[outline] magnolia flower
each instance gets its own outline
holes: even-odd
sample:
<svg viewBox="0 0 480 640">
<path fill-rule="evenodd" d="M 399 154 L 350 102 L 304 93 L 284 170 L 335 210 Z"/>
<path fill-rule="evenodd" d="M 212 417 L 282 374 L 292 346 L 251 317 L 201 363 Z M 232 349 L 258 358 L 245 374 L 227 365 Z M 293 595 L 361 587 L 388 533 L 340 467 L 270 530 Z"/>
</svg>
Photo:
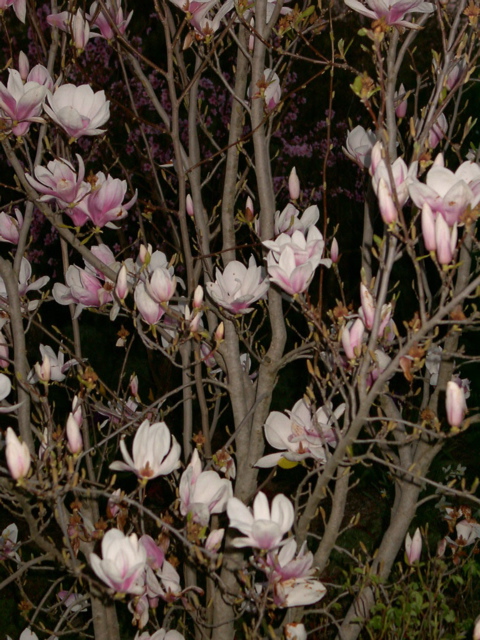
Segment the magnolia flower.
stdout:
<svg viewBox="0 0 480 640">
<path fill-rule="evenodd" d="M 457 523 L 456 525 L 457 543 L 461 546 L 468 546 L 473 543 L 480 538 L 480 524 L 473 520 L 464 519 Z"/>
<path fill-rule="evenodd" d="M 376 140 L 376 135 L 370 130 L 366 130 L 361 126 L 359 125 L 347 134 L 346 144 L 346 148 L 343 148 L 344 153 L 352 160 L 358 163 L 363 168 L 369 169 L 371 162 L 371 153 Z"/>
<path fill-rule="evenodd" d="M 429 131 L 428 138 L 428 144 L 432 150 L 437 147 L 439 143 L 445 136 L 448 129 L 448 123 L 445 115 L 441 113 L 436 120 L 432 125 Z"/>
<path fill-rule="evenodd" d="M 74 613 L 84 611 L 89 607 L 88 596 L 73 592 L 65 590 L 61 590 L 56 594 L 58 599 L 62 603 L 64 607 L 68 609 Z"/>
<path fill-rule="evenodd" d="M 433 12 L 435 7 L 432 3 L 421 0 L 366 0 L 368 8 L 358 0 L 345 0 L 345 4 L 359 13 L 375 21 L 382 20 L 387 24 L 391 26 L 399 26 L 418 29 L 418 25 L 404 20 L 406 13 L 429 13 Z"/>
<path fill-rule="evenodd" d="M 448 422 L 452 428 L 458 428 L 463 422 L 467 408 L 465 397 L 465 391 L 460 385 L 453 381 L 449 381 L 447 384 L 446 397 L 446 410 Z"/>
<path fill-rule="evenodd" d="M 393 187 L 390 181 L 390 176 L 386 161 L 384 157 L 384 151 L 382 143 L 379 141 L 374 146 L 372 150 L 371 165 L 369 170 L 372 177 L 372 185 L 375 192 L 379 198 L 380 186 L 383 180 L 383 185 L 387 190 L 393 200 L 393 193 L 395 192 L 398 202 L 401 208 L 405 204 L 408 198 L 408 167 L 402 158 L 398 158 L 392 163 L 390 168 L 394 183 Z"/>
<path fill-rule="evenodd" d="M 92 28 L 97 27 L 100 31 L 100 36 L 108 40 L 114 40 L 115 34 L 105 13 L 103 8 L 99 8 L 99 3 L 95 1 L 91 5 L 89 14 L 87 16 L 91 23 Z M 123 35 L 133 15 L 132 10 L 125 19 L 121 4 L 121 0 L 116 0 L 114 4 L 111 0 L 107 0 L 104 4 L 108 12 L 109 16 L 117 28 L 119 33 Z"/>
<path fill-rule="evenodd" d="M 198 452 L 195 448 L 191 461 L 182 475 L 179 486 L 180 511 L 183 516 L 191 514 L 194 521 L 204 526 L 208 524 L 211 514 L 221 513 L 225 510 L 228 499 L 233 496 L 231 482 L 227 479 L 221 479 L 216 471 L 202 471 L 202 465 Z"/>
<path fill-rule="evenodd" d="M 269 454 L 258 460 L 255 466 L 265 468 L 272 467 L 283 460 L 298 461 L 308 458 L 313 458 L 322 463 L 326 461 L 325 444 L 336 445 L 336 438 L 333 426 L 343 414 L 345 410 L 344 402 L 334 412 L 329 404 L 321 407 L 312 415 L 311 408 L 302 397 L 286 415 L 277 411 L 270 412 L 264 426 L 265 436 L 268 442 L 273 448 L 278 449 L 279 453 Z"/>
<path fill-rule="evenodd" d="M 135 288 L 134 295 L 135 304 L 143 320 L 151 326 L 157 324 L 164 314 L 165 311 L 161 304 L 157 302 L 149 295 L 143 282 L 139 282 Z"/>
<path fill-rule="evenodd" d="M 297 200 L 300 195 L 300 182 L 295 167 L 293 167 L 289 175 L 288 182 L 289 195 L 291 200 Z"/>
<path fill-rule="evenodd" d="M 81 423 L 78 422 L 73 413 L 70 413 L 67 420 L 66 429 L 67 440 L 68 448 L 72 454 L 79 454 L 83 449 L 83 440 L 81 432 Z"/>
<path fill-rule="evenodd" d="M 447 265 L 451 263 L 453 259 L 457 245 L 458 235 L 456 222 L 451 229 L 444 218 L 440 215 L 435 219 L 435 236 L 436 254 L 439 264 L 443 265 Z"/>
<path fill-rule="evenodd" d="M 319 601 L 326 593 L 326 588 L 321 582 L 311 577 L 313 571 L 312 567 L 314 558 L 312 553 L 306 550 L 306 543 L 303 544 L 297 556 L 295 557 L 297 546 L 296 540 L 292 536 L 277 553 L 270 553 L 267 557 L 267 563 L 271 568 L 270 579 L 274 584 L 274 599 L 276 605 L 282 607 L 305 606 Z"/>
<path fill-rule="evenodd" d="M 480 199 L 480 167 L 474 162 L 469 161 L 462 163 L 458 169 L 454 172 L 444 167 L 443 155 L 439 154 L 426 176 L 426 184 L 421 183 L 416 177 L 418 162 L 413 162 L 409 172 L 409 183 L 408 187 L 411 198 L 417 207 L 422 208 L 427 202 L 435 218 L 441 214 L 451 228 L 459 220 L 469 205 L 474 208 Z"/>
<path fill-rule="evenodd" d="M 48 162 L 46 168 L 39 165 L 34 168 L 34 177 L 27 173 L 26 177 L 31 186 L 42 195 L 40 201 L 49 202 L 53 200 L 57 203 L 58 207 L 65 210 L 67 214 L 71 216 L 75 225 L 80 226 L 86 221 L 87 216 L 82 210 L 77 208 L 91 190 L 91 184 L 84 181 L 85 169 L 82 157 L 77 154 L 78 174 L 71 163 L 62 158 Z"/>
<path fill-rule="evenodd" d="M 282 542 L 283 536 L 291 529 L 294 519 L 294 511 L 292 503 L 282 494 L 275 495 L 270 509 L 267 498 L 264 493 L 258 492 L 253 504 L 253 511 L 246 507 L 238 498 L 229 498 L 227 505 L 227 512 L 230 522 L 230 526 L 236 528 L 247 537 L 234 538 L 232 542 L 233 546 L 238 547 L 249 546 L 265 550 L 272 550 L 287 542 Z"/>
<path fill-rule="evenodd" d="M 307 208 L 301 217 L 299 217 L 299 211 L 295 208 L 293 204 L 289 203 L 281 212 L 276 211 L 274 218 L 274 227 L 275 237 L 281 234 L 285 234 L 292 236 L 295 231 L 300 231 L 305 235 L 311 227 L 315 226 L 319 218 L 319 210 L 317 205 L 313 205 Z M 259 231 L 259 227 L 256 234 L 260 236 Z"/>
<path fill-rule="evenodd" d="M 184 636 L 175 630 L 171 630 L 167 631 L 164 629 L 159 629 L 151 635 L 147 632 L 140 633 L 138 631 L 134 639 L 135 640 L 185 640 Z"/>
<path fill-rule="evenodd" d="M 245 314 L 251 312 L 253 309 L 251 305 L 265 295 L 269 286 L 269 280 L 263 276 L 262 268 L 257 266 L 254 257 L 251 255 L 248 268 L 238 261 L 234 260 L 229 263 L 222 274 L 218 268 L 216 270 L 216 278 L 215 282 L 210 282 L 206 285 L 209 294 L 217 304 L 233 314 Z"/>
<path fill-rule="evenodd" d="M 398 118 L 404 118 L 406 114 L 407 110 L 407 100 L 406 96 L 407 94 L 405 88 L 403 84 L 401 84 L 398 92 L 395 92 L 394 97 L 395 102 L 396 100 L 396 106 L 395 113 Z"/>
<path fill-rule="evenodd" d="M 107 176 L 102 172 L 98 172 L 92 182 L 92 189 L 88 194 L 79 204 L 76 210 L 83 212 L 87 218 L 91 220 L 95 226 L 101 228 L 105 226 L 116 229 L 113 223 L 125 218 L 129 209 L 133 206 L 137 199 L 137 191 L 128 203 L 122 204 L 128 187 L 126 180 L 121 180 Z"/>
<path fill-rule="evenodd" d="M 51 346 L 40 344 L 39 347 L 43 362 L 47 356 L 48 357 L 50 369 L 49 372 L 49 380 L 56 382 L 63 382 L 66 377 L 65 373 L 74 365 L 78 363 L 76 359 L 70 359 L 65 364 L 65 353 L 60 349 L 56 355 Z M 29 382 L 34 383 L 37 381 L 35 373 L 31 372 L 29 376 Z"/>
<path fill-rule="evenodd" d="M 12 523 L 3 530 L 0 536 L 0 562 L 10 558 L 14 559 L 16 562 L 20 562 L 20 558 L 14 549 L 17 545 L 18 533 L 18 528 L 16 524 Z"/>
<path fill-rule="evenodd" d="M 103 90 L 95 93 L 89 85 L 76 86 L 72 84 L 60 85 L 53 95 L 49 95 L 44 108 L 46 112 L 56 124 L 63 128 L 73 140 L 85 135 L 90 136 L 102 134 L 105 130 L 98 128 L 106 123 L 110 116 L 109 105 Z"/>
<path fill-rule="evenodd" d="M 284 629 L 284 635 L 287 640 L 307 640 L 307 633 L 305 627 L 303 623 L 295 622 L 285 624 Z"/>
<path fill-rule="evenodd" d="M 164 422 L 155 423 L 151 425 L 148 419 L 141 424 L 136 433 L 133 444 L 133 458 L 128 452 L 123 438 L 120 443 L 120 448 L 125 462 L 117 461 L 110 465 L 110 469 L 120 471 L 130 471 L 134 473 L 140 478 L 146 481 L 161 475 L 167 475 L 180 466 L 180 446 Z"/>
<path fill-rule="evenodd" d="M 6 433 L 6 461 L 10 474 L 14 480 L 19 480 L 25 477 L 29 471 L 31 463 L 31 459 L 29 449 L 26 443 L 20 441 L 11 427 L 8 427 Z"/>
<path fill-rule="evenodd" d="M 405 548 L 406 554 L 409 564 L 413 564 L 419 561 L 421 556 L 422 546 L 422 538 L 421 533 L 419 527 L 415 531 L 413 539 L 408 532 L 406 535 L 405 542 Z"/>
<path fill-rule="evenodd" d="M 110 281 L 103 283 L 94 275 L 76 265 L 71 265 L 68 269 L 65 275 L 66 286 L 59 282 L 54 284 L 52 292 L 54 298 L 57 303 L 61 305 L 78 304 L 75 313 L 75 317 L 79 316 L 84 308 L 89 307 L 98 308 L 114 300 L 112 293 L 113 285 Z"/>
<path fill-rule="evenodd" d="M 15 13 L 18 19 L 23 23 L 25 23 L 26 15 L 26 0 L 0 0 L 0 15 L 3 15 L 4 10 L 12 6 Z"/>
<path fill-rule="evenodd" d="M 11 243 L 17 245 L 19 239 L 20 231 L 23 225 L 23 217 L 19 209 L 15 208 L 14 210 L 16 219 L 4 212 L 0 212 L 0 241 Z"/>
<path fill-rule="evenodd" d="M 271 69 L 265 69 L 263 75 L 262 88 L 263 86 L 263 95 L 265 102 L 265 108 L 270 111 L 271 111 L 277 106 L 281 99 L 281 89 L 280 80 L 277 74 Z"/>
<path fill-rule="evenodd" d="M 136 534 L 126 535 L 117 529 L 111 529 L 105 535 L 102 541 L 102 560 L 97 554 L 90 554 L 90 561 L 92 568 L 99 578 L 115 591 L 119 593 L 128 593 L 139 595 L 143 592 L 144 587 L 141 581 L 145 567 L 147 556 L 145 549 L 139 542 Z"/>
<path fill-rule="evenodd" d="M 147 281 L 146 286 L 147 292 L 153 300 L 159 303 L 167 302 L 172 298 L 175 293 L 177 282 L 176 277 L 170 273 L 169 269 L 159 267 L 154 269 L 149 281 Z"/>
<path fill-rule="evenodd" d="M 47 21 L 50 25 L 58 28 L 70 34 L 72 38 L 72 42 L 79 53 L 84 50 L 90 38 L 94 37 L 98 34 L 90 34 L 90 23 L 85 19 L 81 9 L 77 9 L 75 14 L 65 11 L 47 16 Z"/>
<path fill-rule="evenodd" d="M 349 360 L 355 360 L 360 354 L 365 330 L 365 326 L 361 318 L 357 318 L 355 321 L 351 321 L 345 326 L 343 326 L 340 337 L 345 354 Z"/>
<path fill-rule="evenodd" d="M 10 129 L 14 135 L 23 136 L 28 130 L 32 122 L 45 122 L 40 116 L 42 111 L 43 103 L 48 92 L 47 88 L 33 81 L 29 81 L 24 84 L 19 72 L 13 69 L 9 69 L 9 77 L 6 88 L 0 81 L 0 118 L 4 123 L 4 128 Z"/>
</svg>

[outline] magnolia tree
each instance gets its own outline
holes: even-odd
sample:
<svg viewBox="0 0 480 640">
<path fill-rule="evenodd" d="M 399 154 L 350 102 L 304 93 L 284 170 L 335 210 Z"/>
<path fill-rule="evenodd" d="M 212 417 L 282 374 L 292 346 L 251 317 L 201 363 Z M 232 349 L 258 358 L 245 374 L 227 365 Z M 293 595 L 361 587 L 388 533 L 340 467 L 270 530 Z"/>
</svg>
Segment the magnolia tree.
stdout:
<svg viewBox="0 0 480 640">
<path fill-rule="evenodd" d="M 1 142 L 3 151 L 0 278 L 0 394 L 5 442 L 0 494 L 4 512 L 1 589 L 19 606 L 18 637 L 160 640 L 304 637 L 405 637 L 405 616 L 382 617 L 378 611 L 394 611 L 395 589 L 415 579 L 428 593 L 432 571 L 455 577 L 480 535 L 474 514 L 480 502 L 469 469 L 450 466 L 440 474 L 433 461 L 474 423 L 467 368 L 476 358 L 466 334 L 479 328 L 475 297 L 480 287 L 476 227 L 480 190 L 480 169 L 467 100 L 477 62 L 479 5 L 474 1 L 366 0 L 296 5 L 264 0 L 238 2 L 154 0 L 139 7 L 129 0 L 35 4 L 20 0 L 2 1 L 3 63 L 0 97 Z M 364 522 L 354 506 L 374 474 L 383 487 L 377 513 Z M 333 115 L 347 95 L 356 117 L 341 137 Z M 349 209 L 336 218 L 333 205 L 340 191 L 353 191 Z M 355 542 L 358 523 L 379 531 L 369 546 Z M 446 617 L 414 637 L 444 637 Z M 322 120 L 311 102 L 320 93 L 328 116 Z M 91 343 L 92 327 L 101 338 L 101 349 Z M 333 180 L 337 163 L 350 169 Z M 445 596 L 440 581 L 434 600 Z"/>
</svg>

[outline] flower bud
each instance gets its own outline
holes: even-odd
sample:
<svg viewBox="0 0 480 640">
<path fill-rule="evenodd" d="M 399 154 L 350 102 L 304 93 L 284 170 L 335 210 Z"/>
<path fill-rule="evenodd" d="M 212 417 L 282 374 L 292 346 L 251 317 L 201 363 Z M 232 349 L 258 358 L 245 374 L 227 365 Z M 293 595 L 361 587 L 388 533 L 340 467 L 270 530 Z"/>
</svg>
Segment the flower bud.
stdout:
<svg viewBox="0 0 480 640">
<path fill-rule="evenodd" d="M 190 194 L 187 194 L 186 199 L 186 211 L 189 216 L 193 217 L 194 215 L 194 210 L 193 201 Z"/>
<path fill-rule="evenodd" d="M 361 306 L 361 310 L 363 314 L 363 320 L 365 325 L 367 329 L 371 330 L 373 326 L 374 322 L 376 309 L 374 300 L 372 295 L 363 283 L 360 286 Z"/>
<path fill-rule="evenodd" d="M 225 529 L 221 529 L 213 530 L 208 536 L 205 542 L 205 549 L 211 551 L 215 551 L 215 552 L 219 550 L 224 536 Z"/>
<path fill-rule="evenodd" d="M 446 410 L 448 423 L 454 428 L 458 428 L 463 422 L 467 409 L 464 389 L 453 381 L 447 383 L 446 398 Z"/>
<path fill-rule="evenodd" d="M 146 246 L 142 244 L 139 249 L 139 259 L 142 264 L 149 264 L 152 253 L 152 246 L 153 245 L 149 244 Z"/>
<path fill-rule="evenodd" d="M 378 187 L 378 199 L 381 216 L 385 224 L 389 225 L 396 221 L 398 217 L 397 209 L 393 200 L 392 196 L 384 179 L 381 177 Z"/>
<path fill-rule="evenodd" d="M 413 564 L 416 562 L 418 562 L 421 556 L 422 546 L 422 538 L 421 533 L 419 528 L 417 528 L 412 539 L 408 532 L 405 539 L 405 548 L 407 557 L 409 564 Z"/>
<path fill-rule="evenodd" d="M 193 298 L 193 309 L 198 308 L 203 304 L 204 294 L 203 287 L 200 285 L 198 285 L 195 290 Z"/>
<path fill-rule="evenodd" d="M 31 461 L 30 454 L 27 444 L 20 441 L 11 427 L 8 427 L 6 434 L 6 460 L 9 471 L 13 479 L 18 480 L 22 479 L 27 475 L 30 468 Z"/>
<path fill-rule="evenodd" d="M 29 63 L 28 59 L 26 55 L 22 50 L 19 55 L 18 65 L 18 69 L 20 74 L 20 76 L 23 82 L 26 82 L 29 71 Z"/>
<path fill-rule="evenodd" d="M 395 109 L 395 113 L 398 118 L 404 118 L 406 114 L 407 110 L 407 99 L 405 98 L 406 94 L 405 88 L 403 84 L 401 84 L 398 92 L 395 93 L 395 98 L 400 100 Z"/>
<path fill-rule="evenodd" d="M 67 420 L 66 431 L 68 448 L 72 454 L 77 454 L 81 452 L 83 448 L 83 441 L 81 433 L 80 427 L 72 413 L 70 413 Z"/>
<path fill-rule="evenodd" d="M 123 264 L 118 274 L 116 283 L 115 288 L 115 293 L 118 299 L 123 302 L 128 292 L 127 273 L 126 266 Z"/>
<path fill-rule="evenodd" d="M 130 392 L 133 397 L 137 397 L 138 396 L 139 386 L 138 376 L 136 374 L 132 374 L 129 382 L 129 386 Z"/>
<path fill-rule="evenodd" d="M 433 213 L 431 208 L 429 204 L 425 202 L 422 208 L 421 221 L 422 230 L 425 247 L 429 252 L 436 251 L 436 246 L 435 221 Z"/>
<path fill-rule="evenodd" d="M 35 372 L 39 380 L 44 383 L 48 383 L 51 378 L 51 364 L 49 356 L 46 353 L 41 364 L 37 362 L 34 366 Z"/>
<path fill-rule="evenodd" d="M 337 264 L 339 260 L 339 247 L 336 238 L 333 238 L 332 240 L 330 252 L 330 257 L 332 261 L 332 263 Z"/>
<path fill-rule="evenodd" d="M 297 200 L 300 195 L 300 184 L 299 179 L 296 172 L 296 168 L 293 167 L 290 173 L 288 180 L 289 195 L 291 200 Z"/>
<path fill-rule="evenodd" d="M 214 338 L 217 343 L 221 342 L 223 340 L 224 336 L 224 324 L 222 321 L 217 327 L 215 331 Z"/>
<path fill-rule="evenodd" d="M 456 225 L 450 230 L 449 226 L 441 214 L 438 214 L 435 223 L 435 230 L 436 252 L 438 262 L 442 265 L 448 265 L 452 262 L 457 240 L 457 236 Z"/>
<path fill-rule="evenodd" d="M 248 196 L 247 199 L 245 207 L 245 218 L 248 222 L 252 222 L 254 218 L 254 207 L 253 202 L 250 196 Z"/>
</svg>

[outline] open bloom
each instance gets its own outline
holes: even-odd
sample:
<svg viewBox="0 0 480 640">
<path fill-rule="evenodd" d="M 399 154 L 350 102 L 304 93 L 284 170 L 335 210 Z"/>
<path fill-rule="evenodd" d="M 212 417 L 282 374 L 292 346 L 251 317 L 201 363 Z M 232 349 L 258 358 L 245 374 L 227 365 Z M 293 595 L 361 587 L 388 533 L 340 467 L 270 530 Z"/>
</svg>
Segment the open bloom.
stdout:
<svg viewBox="0 0 480 640">
<path fill-rule="evenodd" d="M 94 179 L 94 183 L 91 190 L 85 198 L 81 201 L 76 209 L 82 212 L 92 221 L 94 225 L 100 228 L 106 226 L 110 228 L 116 228 L 112 223 L 124 219 L 127 215 L 128 210 L 133 206 L 137 199 L 137 193 L 126 203 L 123 202 L 127 189 L 127 184 L 126 180 L 121 180 L 117 178 L 113 178 L 109 175 L 105 176 L 104 172 L 98 172 Z"/>
<path fill-rule="evenodd" d="M 311 577 L 314 571 L 312 567 L 314 558 L 312 553 L 306 550 L 306 543 L 303 544 L 296 558 L 297 541 L 292 536 L 277 553 L 272 552 L 267 555 L 267 563 L 271 568 L 270 578 L 274 583 L 274 598 L 276 605 L 282 607 L 305 606 L 318 602 L 326 593 L 326 588 L 321 582 Z"/>
<path fill-rule="evenodd" d="M 0 15 L 2 15 L 5 9 L 12 6 L 15 13 L 18 19 L 23 23 L 25 23 L 26 15 L 26 0 L 0 0 Z"/>
<path fill-rule="evenodd" d="M 311 227 L 315 226 L 319 218 L 319 210 L 317 205 L 312 205 L 306 209 L 301 217 L 299 217 L 299 212 L 293 204 L 289 203 L 281 212 L 276 212 L 274 218 L 274 228 L 276 236 L 283 233 L 292 236 L 295 231 L 300 231 L 305 235 Z"/>
<path fill-rule="evenodd" d="M 28 130 L 32 122 L 45 122 L 41 116 L 44 101 L 48 91 L 47 87 L 41 85 L 33 81 L 29 81 L 24 84 L 19 72 L 13 69 L 9 69 L 9 75 L 7 86 L 0 82 L 0 120 L 3 121 L 5 128 L 10 129 L 14 135 L 23 136 Z"/>
<path fill-rule="evenodd" d="M 63 128 L 72 139 L 77 139 L 82 136 L 92 136 L 102 134 L 105 130 L 99 128 L 107 122 L 110 116 L 109 103 L 106 99 L 104 91 L 94 92 L 89 85 L 76 86 L 72 84 L 64 84 L 57 89 L 53 95 L 49 95 L 44 108 L 46 112 L 56 124 Z"/>
<path fill-rule="evenodd" d="M 426 202 L 429 205 L 435 219 L 438 214 L 442 215 L 446 222 L 451 227 L 458 222 L 468 206 L 475 207 L 480 199 L 480 169 L 477 163 L 469 161 L 462 163 L 455 172 L 445 168 L 443 155 L 439 154 L 426 176 L 426 184 L 419 181 L 416 177 L 418 162 L 412 163 L 409 172 L 409 193 L 416 206 L 422 208 Z"/>
<path fill-rule="evenodd" d="M 284 459 L 291 461 L 298 461 L 308 458 L 313 458 L 318 461 L 325 462 L 326 458 L 325 447 L 328 443 L 332 446 L 336 446 L 336 438 L 333 426 L 338 419 L 342 416 L 345 410 L 344 403 L 334 410 L 328 405 L 321 407 L 312 415 L 312 410 L 302 397 L 286 415 L 277 411 L 271 412 L 268 417 L 264 426 L 265 436 L 269 444 L 280 452 L 263 456 L 254 466 L 263 467 L 272 467 Z"/>
<path fill-rule="evenodd" d="M 400 26 L 418 29 L 420 27 L 403 19 L 407 13 L 430 13 L 434 11 L 434 4 L 420 0 L 366 0 L 368 7 L 358 0 L 345 0 L 345 4 L 362 15 L 375 20 L 382 20 L 387 24 L 393 26 Z"/>
<path fill-rule="evenodd" d="M 6 434 L 6 462 L 11 475 L 14 480 L 19 480 L 23 478 L 27 475 L 30 468 L 31 462 L 30 452 L 26 443 L 20 441 L 11 427 L 8 427 Z"/>
<path fill-rule="evenodd" d="M 232 539 L 233 546 L 238 547 L 249 546 L 265 550 L 273 550 L 287 541 L 282 542 L 283 536 L 291 529 L 294 519 L 294 511 L 292 503 L 282 494 L 275 495 L 270 509 L 267 498 L 263 492 L 258 492 L 253 504 L 253 511 L 246 507 L 238 498 L 229 498 L 227 505 L 227 512 L 230 522 L 230 526 L 239 529 L 246 537 Z"/>
<path fill-rule="evenodd" d="M 78 304 L 75 313 L 75 317 L 79 316 L 83 309 L 87 307 L 98 308 L 114 300 L 112 295 L 113 285 L 110 281 L 103 283 L 94 275 L 76 265 L 71 265 L 68 269 L 65 275 L 66 286 L 61 283 L 55 283 L 52 291 L 54 299 L 60 305 Z"/>
<path fill-rule="evenodd" d="M 15 217 L 8 215 L 4 212 L 0 212 L 0 241 L 7 242 L 13 244 L 18 244 L 20 232 L 23 225 L 23 217 L 19 209 L 15 207 Z"/>
<path fill-rule="evenodd" d="M 123 438 L 120 443 L 120 448 L 125 462 L 117 461 L 110 465 L 110 470 L 129 471 L 134 473 L 140 478 L 147 480 L 163 475 L 167 475 L 180 466 L 180 446 L 164 422 L 155 423 L 151 425 L 148 419 L 141 424 L 136 433 L 133 444 L 133 457 L 129 454 Z"/>
<path fill-rule="evenodd" d="M 224 511 L 228 500 L 233 494 L 230 480 L 221 478 L 216 471 L 202 471 L 202 464 L 197 450 L 195 449 L 190 463 L 182 475 L 179 486 L 180 506 L 181 515 L 191 514 L 194 521 L 204 526 L 208 524 L 211 513 L 220 513 Z"/>
<path fill-rule="evenodd" d="M 269 287 L 269 283 L 268 279 L 264 277 L 262 268 L 257 266 L 254 257 L 251 255 L 248 268 L 244 266 L 241 262 L 234 260 L 229 263 L 222 274 L 218 268 L 216 270 L 216 278 L 215 282 L 207 283 L 207 290 L 209 294 L 217 304 L 234 314 L 245 314 L 251 312 L 253 309 L 251 305 L 265 295 Z"/>
<path fill-rule="evenodd" d="M 74 14 L 68 11 L 65 11 L 47 16 L 47 21 L 50 25 L 58 28 L 70 34 L 72 38 L 72 42 L 76 49 L 80 52 L 84 50 L 90 38 L 94 37 L 98 34 L 90 34 L 90 24 L 85 18 L 81 9 L 77 9 L 77 12 Z"/>
<path fill-rule="evenodd" d="M 130 593 L 138 595 L 143 592 L 144 587 L 141 581 L 145 567 L 147 556 L 144 546 L 140 544 L 136 534 L 126 535 L 117 529 L 111 529 L 105 535 L 102 541 L 102 560 L 97 554 L 90 554 L 90 561 L 92 568 L 99 578 L 118 593 Z"/>
</svg>

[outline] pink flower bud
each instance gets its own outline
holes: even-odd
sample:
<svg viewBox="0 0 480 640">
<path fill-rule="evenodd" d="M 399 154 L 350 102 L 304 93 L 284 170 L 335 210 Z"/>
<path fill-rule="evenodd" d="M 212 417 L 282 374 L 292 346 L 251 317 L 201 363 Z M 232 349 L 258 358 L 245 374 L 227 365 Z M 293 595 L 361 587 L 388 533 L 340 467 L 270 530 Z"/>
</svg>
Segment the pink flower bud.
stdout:
<svg viewBox="0 0 480 640">
<path fill-rule="evenodd" d="M 403 84 L 401 84 L 398 92 L 395 93 L 395 98 L 400 100 L 396 106 L 395 113 L 398 118 L 404 118 L 406 114 L 407 110 L 407 99 L 405 98 L 406 94 L 405 88 Z"/>
<path fill-rule="evenodd" d="M 447 265 L 452 262 L 457 240 L 456 224 L 451 231 L 447 223 L 441 214 L 438 214 L 435 223 L 436 256 L 440 265 Z"/>
<path fill-rule="evenodd" d="M 337 264 L 339 260 L 339 247 L 336 238 L 333 238 L 332 240 L 330 252 L 330 257 L 332 261 L 332 263 Z"/>
<path fill-rule="evenodd" d="M 421 221 L 423 237 L 425 247 L 429 252 L 436 251 L 435 226 L 435 221 L 432 210 L 429 204 L 425 202 L 422 208 Z"/>
<path fill-rule="evenodd" d="M 224 536 L 225 529 L 221 529 L 213 530 L 208 536 L 205 542 L 205 549 L 211 551 L 215 551 L 215 552 L 219 550 Z"/>
<path fill-rule="evenodd" d="M 68 448 L 72 454 L 77 454 L 81 452 L 83 448 L 83 441 L 79 425 L 76 420 L 72 413 L 70 413 L 68 419 L 67 418 L 66 431 Z"/>
<path fill-rule="evenodd" d="M 224 324 L 222 321 L 217 327 L 215 331 L 214 338 L 217 343 L 221 342 L 223 340 L 224 336 Z"/>
<path fill-rule="evenodd" d="M 361 305 L 361 309 L 363 316 L 363 320 L 365 325 L 367 329 L 371 330 L 373 326 L 374 322 L 375 314 L 376 309 L 374 300 L 372 295 L 363 283 L 360 285 Z"/>
<path fill-rule="evenodd" d="M 130 392 L 132 396 L 137 397 L 139 389 L 139 384 L 138 377 L 136 374 L 132 374 L 130 379 L 129 386 Z"/>
<path fill-rule="evenodd" d="M 385 180 L 381 177 L 378 187 L 378 198 L 379 206 L 382 218 L 385 224 L 389 225 L 396 221 L 398 217 L 398 213 L 392 197 Z"/>
<path fill-rule="evenodd" d="M 142 244 L 139 249 L 139 261 L 143 264 L 149 264 L 152 253 L 152 248 L 151 244 L 148 244 L 146 248 L 146 246 Z"/>
<path fill-rule="evenodd" d="M 6 460 L 9 471 L 14 480 L 19 480 L 23 478 L 27 475 L 30 468 L 31 461 L 30 454 L 27 444 L 20 441 L 11 427 L 8 427 L 6 434 Z"/>
<path fill-rule="evenodd" d="M 80 398 L 76 395 L 75 395 L 72 402 L 72 410 L 71 414 L 72 414 L 79 427 L 81 427 L 83 420 L 83 415 L 81 402 Z"/>
<path fill-rule="evenodd" d="M 254 218 L 254 207 L 253 202 L 250 196 L 248 196 L 247 199 L 245 209 L 245 218 L 248 222 L 252 222 Z"/>
<path fill-rule="evenodd" d="M 30 69 L 28 59 L 26 55 L 22 50 L 19 55 L 18 65 L 18 69 L 20 74 L 21 79 L 25 82 L 27 81 L 28 74 Z"/>
<path fill-rule="evenodd" d="M 467 409 L 464 389 L 455 382 L 451 381 L 447 383 L 446 398 L 446 410 L 448 423 L 454 428 L 458 428 L 463 422 Z"/>
<path fill-rule="evenodd" d="M 44 383 L 48 383 L 51 378 L 51 365 L 50 358 L 45 353 L 43 360 L 41 364 L 37 362 L 34 366 L 35 372 L 39 380 Z"/>
<path fill-rule="evenodd" d="M 190 194 L 189 193 L 186 197 L 186 211 L 189 216 L 193 217 L 194 215 L 194 210 L 193 201 Z"/>
<path fill-rule="evenodd" d="M 417 528 L 412 539 L 408 532 L 405 539 L 405 548 L 407 557 L 409 564 L 414 564 L 412 563 L 418 562 L 421 556 L 422 546 L 422 537 L 419 528 Z"/>
<path fill-rule="evenodd" d="M 350 360 L 354 360 L 359 354 L 362 343 L 365 328 L 362 320 L 359 317 L 355 322 L 351 323 L 343 328 L 341 335 L 341 342 L 347 357 Z"/>
<path fill-rule="evenodd" d="M 431 149 L 434 149 L 445 136 L 448 128 L 448 124 L 445 115 L 442 113 L 438 118 L 431 128 L 429 132 L 428 143 Z"/>
<path fill-rule="evenodd" d="M 290 173 L 288 180 L 289 195 L 291 200 L 297 200 L 300 195 L 300 184 L 295 167 L 293 167 Z"/>
<path fill-rule="evenodd" d="M 193 298 L 193 305 L 192 303 L 193 309 L 194 309 L 198 308 L 202 306 L 204 297 L 204 293 L 203 289 L 201 285 L 198 285 L 195 290 Z"/>
<path fill-rule="evenodd" d="M 115 288 L 115 293 L 118 299 L 123 302 L 128 292 L 127 273 L 126 266 L 123 264 L 118 274 L 116 283 Z"/>
</svg>

